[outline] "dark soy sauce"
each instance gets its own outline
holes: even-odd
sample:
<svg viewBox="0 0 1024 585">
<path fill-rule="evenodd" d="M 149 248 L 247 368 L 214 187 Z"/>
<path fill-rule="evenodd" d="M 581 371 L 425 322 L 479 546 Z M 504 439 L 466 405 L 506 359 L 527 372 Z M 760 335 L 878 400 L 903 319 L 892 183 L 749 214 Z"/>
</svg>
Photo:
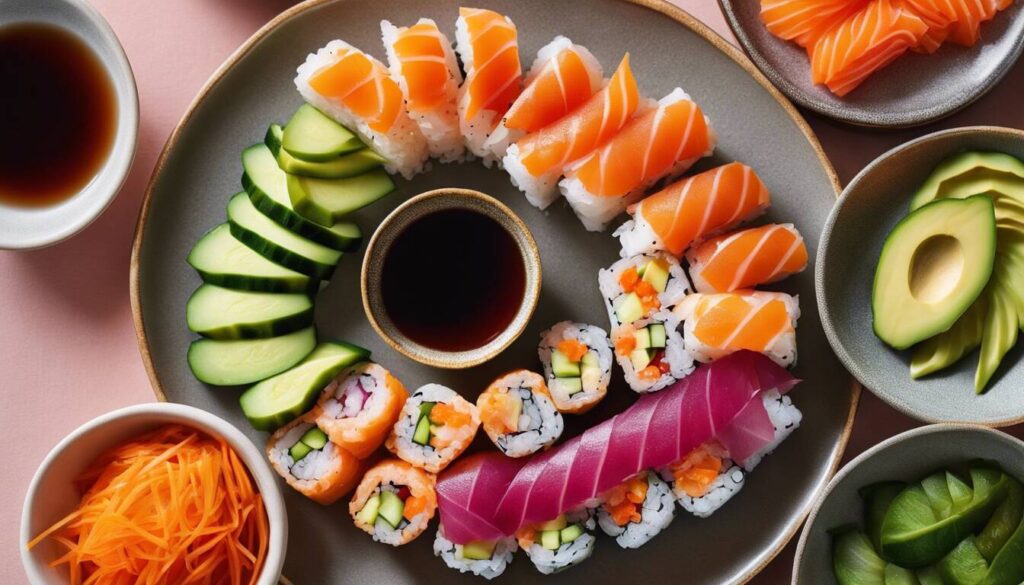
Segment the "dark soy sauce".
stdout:
<svg viewBox="0 0 1024 585">
<path fill-rule="evenodd" d="M 382 292 L 384 308 L 395 326 L 408 338 L 427 347 L 444 351 L 462 351 L 481 347 L 498 336 L 513 320 L 523 301 L 526 275 L 522 256 L 514 237 L 495 220 L 478 212 L 460 209 L 451 209 L 431 213 L 416 220 L 399 233 L 387 253 L 382 270 Z"/>
<path fill-rule="evenodd" d="M 0 142 L 0 202 L 18 206 L 35 207 L 58 203 L 77 193 L 92 180 L 106 160 L 113 143 L 117 125 L 117 98 L 110 78 L 100 60 L 85 43 L 72 33 L 52 25 L 31 23 L 0 26 L 0 77 L 3 81 L 3 89 L 0 93 L 0 128 L 4 128 L 5 136 Z"/>
</svg>

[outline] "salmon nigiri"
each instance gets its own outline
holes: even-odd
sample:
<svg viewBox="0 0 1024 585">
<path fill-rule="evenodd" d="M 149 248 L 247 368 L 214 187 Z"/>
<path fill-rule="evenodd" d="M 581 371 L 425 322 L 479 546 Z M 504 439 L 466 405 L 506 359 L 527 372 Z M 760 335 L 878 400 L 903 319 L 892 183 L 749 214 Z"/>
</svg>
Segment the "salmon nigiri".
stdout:
<svg viewBox="0 0 1024 585">
<path fill-rule="evenodd" d="M 791 366 L 795 364 L 797 351 L 795 331 L 800 312 L 798 298 L 783 293 L 754 291 L 740 291 L 731 293 L 688 295 L 674 310 L 674 315 L 683 321 L 683 331 L 686 350 L 699 362 L 710 362 L 737 351 L 748 350 L 763 353 L 782 366 Z"/>
<path fill-rule="evenodd" d="M 535 132 L 561 118 L 583 103 L 599 90 L 603 82 L 601 65 L 590 51 L 563 36 L 558 36 L 550 43 L 538 51 L 538 55 L 525 79 L 526 87 L 509 109 L 496 129 L 488 138 L 486 146 L 499 161 L 506 155 L 509 145 L 529 133 Z"/>
<path fill-rule="evenodd" d="M 567 168 L 565 177 L 559 184 L 560 189 L 585 227 L 591 231 L 599 231 L 643 194 L 643 190 L 661 179 L 684 171 L 700 158 L 712 153 L 717 140 L 711 125 L 699 107 L 682 89 L 677 88 L 659 101 L 656 107 L 633 119 L 607 143 Z"/>
<path fill-rule="evenodd" d="M 780 280 L 805 268 L 808 260 L 808 252 L 802 237 L 792 224 L 769 224 L 715 237 L 689 250 L 687 256 L 695 288 L 701 293 L 730 292 Z"/>
<path fill-rule="evenodd" d="M 665 250 L 679 257 L 697 239 L 728 228 L 762 213 L 770 205 L 770 196 L 767 188 L 751 168 L 741 163 L 733 162 L 681 180 L 644 199 L 629 209 L 634 218 L 623 224 L 615 233 L 622 245 L 622 257 Z"/>
<path fill-rule="evenodd" d="M 399 173 L 408 178 L 423 170 L 429 154 L 425 138 L 407 112 L 402 91 L 383 64 L 360 50 L 340 40 L 335 40 L 308 57 L 298 69 L 295 84 L 303 98 L 312 105 L 341 124 L 356 131 L 367 144 L 388 161 L 385 166 L 390 173 Z"/>
<path fill-rule="evenodd" d="M 928 25 L 912 11 L 890 0 L 873 0 L 866 7 L 820 38 L 816 44 L 808 49 L 811 58 L 812 78 L 814 83 L 824 84 L 835 94 L 841 97 L 852 91 L 874 72 L 888 64 L 919 43 L 928 30 Z"/>
<path fill-rule="evenodd" d="M 869 0 L 761 0 L 760 16 L 769 31 L 779 38 L 791 40 L 804 47 L 812 46 L 823 34 L 863 7 Z"/>
<path fill-rule="evenodd" d="M 388 58 L 390 72 L 402 90 L 410 116 L 416 122 L 427 141 L 431 157 L 437 158 L 442 162 L 460 161 L 464 153 L 464 146 L 460 132 L 456 102 L 462 76 L 450 42 L 431 19 L 421 18 L 414 26 L 398 28 L 386 20 L 381 22 L 382 36 Z"/>
<path fill-rule="evenodd" d="M 474 154 L 481 157 L 487 166 L 496 160 L 484 146 L 487 138 L 496 127 L 505 113 L 520 93 L 522 88 L 522 73 L 519 55 L 517 30 L 513 22 L 507 17 L 489 10 L 461 7 L 457 23 L 456 40 L 456 49 L 465 68 L 466 78 L 461 88 L 458 105 L 461 131 L 468 149 Z"/>
<path fill-rule="evenodd" d="M 566 165 L 586 155 L 615 135 L 628 121 L 639 106 L 640 95 L 629 64 L 629 54 L 623 58 L 615 72 L 605 86 L 569 114 L 518 141 L 509 147 L 503 163 L 514 184 L 522 190 L 531 204 L 542 209 L 551 204 L 558 196 L 557 183 Z"/>
</svg>

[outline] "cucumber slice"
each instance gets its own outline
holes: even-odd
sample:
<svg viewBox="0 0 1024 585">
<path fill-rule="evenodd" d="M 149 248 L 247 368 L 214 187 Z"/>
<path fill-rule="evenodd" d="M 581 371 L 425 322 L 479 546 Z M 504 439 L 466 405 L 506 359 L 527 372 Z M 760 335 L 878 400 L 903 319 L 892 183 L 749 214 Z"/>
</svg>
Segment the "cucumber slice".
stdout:
<svg viewBox="0 0 1024 585">
<path fill-rule="evenodd" d="M 326 434 L 320 429 L 314 426 L 307 431 L 301 438 L 300 441 L 313 449 L 321 449 L 325 447 L 328 441 Z"/>
<path fill-rule="evenodd" d="M 553 375 L 560 378 L 567 377 L 579 377 L 580 373 L 580 365 L 571 361 L 564 353 L 556 349 L 551 352 L 551 364 Z"/>
<path fill-rule="evenodd" d="M 641 318 L 644 314 L 643 306 L 638 296 L 634 293 L 629 293 L 618 298 L 615 309 L 616 318 L 620 324 L 629 324 Z"/>
<path fill-rule="evenodd" d="M 913 571 L 903 568 L 893 564 L 888 564 L 885 569 L 884 574 L 884 585 L 919 585 L 917 578 Z"/>
<path fill-rule="evenodd" d="M 573 524 L 568 526 L 560 531 L 560 539 L 562 543 L 568 543 L 573 541 L 583 535 L 584 531 L 578 524 Z"/>
<path fill-rule="evenodd" d="M 652 347 L 652 339 L 651 330 L 648 328 L 637 329 L 635 336 L 636 349 L 647 349 Z"/>
<path fill-rule="evenodd" d="M 865 517 L 865 528 L 875 550 L 881 550 L 881 531 L 885 516 L 892 502 L 896 497 L 906 486 L 905 482 L 897 481 L 886 481 L 865 486 L 859 490 L 859 494 L 864 501 Z"/>
<path fill-rule="evenodd" d="M 582 378 L 578 377 L 565 377 L 563 378 L 557 378 L 552 381 L 552 387 L 570 396 L 583 390 Z"/>
<path fill-rule="evenodd" d="M 494 550 L 496 546 L 496 542 L 492 541 L 473 541 L 462 546 L 462 554 L 463 558 L 471 560 L 485 560 L 490 559 L 493 555 Z"/>
<path fill-rule="evenodd" d="M 289 454 L 293 461 L 296 462 L 300 461 L 307 455 L 314 450 L 314 449 L 300 440 L 293 445 L 289 450 Z"/>
<path fill-rule="evenodd" d="M 313 301 L 308 295 L 299 293 L 285 294 L 234 290 L 204 283 L 192 295 L 186 303 L 186 318 L 189 329 L 194 332 L 213 339 L 235 339 L 272 337 L 289 333 L 310 326 L 313 321 Z"/>
<path fill-rule="evenodd" d="M 581 362 L 583 367 L 591 367 L 598 368 L 600 367 L 598 353 L 595 351 L 591 350 L 584 354 Z"/>
<path fill-rule="evenodd" d="M 339 222 L 327 227 L 308 220 L 294 210 L 287 190 L 287 174 L 282 171 L 270 150 L 261 143 L 245 149 L 242 155 L 243 172 L 242 185 L 257 209 L 266 216 L 297 234 L 319 243 L 341 251 L 350 251 L 358 249 L 362 239 L 361 231 L 356 224 L 348 222 Z"/>
<path fill-rule="evenodd" d="M 848 529 L 833 536 L 833 548 L 832 553 L 834 574 L 839 585 L 884 585 L 886 562 L 873 549 L 869 539 L 866 535 L 858 530 Z"/>
<path fill-rule="evenodd" d="M 560 537 L 560 532 L 556 530 L 541 531 L 541 546 L 546 549 L 551 550 L 556 550 L 561 546 Z"/>
<path fill-rule="evenodd" d="M 638 372 L 649 365 L 651 361 L 651 357 L 649 353 L 646 349 L 636 349 L 629 354 L 630 359 L 635 371 Z"/>
<path fill-rule="evenodd" d="M 284 371 L 298 363 L 310 353 L 316 344 L 314 327 L 309 327 L 286 335 L 262 339 L 224 340 L 200 339 L 193 342 L 188 349 L 187 361 L 196 378 L 208 384 L 224 386 L 247 384 L 259 381 Z"/>
<path fill-rule="evenodd" d="M 270 149 L 281 171 L 302 176 L 327 179 L 345 178 L 361 174 L 379 166 L 385 162 L 384 158 L 368 148 L 363 148 L 324 162 L 311 162 L 296 158 L 280 147 L 284 130 L 277 124 L 272 124 L 269 128 L 264 140 L 266 147 Z"/>
<path fill-rule="evenodd" d="M 367 525 L 373 525 L 378 515 L 380 507 L 380 495 L 372 495 L 367 501 L 357 515 L 357 519 L 361 522 Z"/>
<path fill-rule="evenodd" d="M 375 169 L 366 173 L 345 179 L 320 179 L 288 175 L 287 186 L 290 199 L 295 210 L 306 218 L 322 225 L 329 226 L 339 219 L 376 201 L 394 190 L 395 186 L 388 174 L 382 169 Z"/>
<path fill-rule="evenodd" d="M 318 162 L 332 159 L 342 154 L 365 147 L 356 135 L 309 104 L 303 104 L 297 110 L 284 128 L 282 139 L 282 147 L 292 155 L 304 160 Z"/>
<path fill-rule="evenodd" d="M 297 235 L 271 220 L 258 211 L 245 193 L 238 193 L 229 201 L 227 214 L 232 235 L 266 258 L 287 267 L 307 275 L 319 278 L 329 278 L 342 253 Z"/>
<path fill-rule="evenodd" d="M 415 428 L 412 440 L 416 443 L 422 445 L 426 445 L 429 443 L 430 435 L 430 424 L 429 417 L 424 414 L 419 418 Z"/>
<path fill-rule="evenodd" d="M 270 292 L 302 292 L 311 293 L 315 292 L 319 284 L 317 280 L 271 261 L 256 253 L 232 235 L 228 224 L 221 224 L 212 229 L 195 244 L 186 260 L 200 275 L 204 282 L 223 287 L 246 290 Z"/>
<path fill-rule="evenodd" d="M 665 348 L 667 344 L 667 335 L 665 325 L 658 323 L 652 323 L 648 328 L 651 346 L 653 348 Z"/>
<path fill-rule="evenodd" d="M 394 493 L 382 490 L 380 494 L 380 507 L 378 512 L 379 516 L 394 528 L 397 528 L 402 521 L 405 503 Z"/>
<path fill-rule="evenodd" d="M 326 342 L 318 345 L 302 362 L 291 369 L 257 384 L 245 391 L 240 398 L 241 409 L 252 426 L 259 430 L 271 431 L 293 419 L 308 410 L 317 395 L 339 371 L 371 357 L 369 350 L 344 342 Z"/>
</svg>

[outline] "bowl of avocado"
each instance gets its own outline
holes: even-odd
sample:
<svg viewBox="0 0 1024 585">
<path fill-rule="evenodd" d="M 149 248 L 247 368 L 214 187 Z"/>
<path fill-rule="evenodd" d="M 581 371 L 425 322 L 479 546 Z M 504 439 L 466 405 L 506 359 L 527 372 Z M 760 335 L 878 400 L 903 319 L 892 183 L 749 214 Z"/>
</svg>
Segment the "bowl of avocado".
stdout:
<svg viewBox="0 0 1024 585">
<path fill-rule="evenodd" d="M 908 142 L 878 157 L 849 183 L 826 224 L 817 256 L 816 283 L 819 310 L 829 342 L 844 365 L 866 387 L 898 410 L 927 422 L 959 422 L 1001 427 L 1024 422 L 1024 367 L 1018 366 L 1024 344 L 1016 344 L 1024 321 L 1024 131 L 997 127 L 970 127 L 942 131 Z"/>
</svg>

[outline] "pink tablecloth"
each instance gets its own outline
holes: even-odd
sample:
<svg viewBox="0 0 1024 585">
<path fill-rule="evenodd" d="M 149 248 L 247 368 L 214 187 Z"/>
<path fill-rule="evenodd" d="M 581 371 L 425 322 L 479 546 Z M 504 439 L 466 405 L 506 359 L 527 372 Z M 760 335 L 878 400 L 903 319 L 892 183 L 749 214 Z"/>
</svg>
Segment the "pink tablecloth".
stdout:
<svg viewBox="0 0 1024 585">
<path fill-rule="evenodd" d="M 154 399 L 138 354 L 129 305 L 128 271 L 131 237 L 142 193 L 160 147 L 198 89 L 221 62 L 258 27 L 292 3 L 286 0 L 182 0 L 144 3 L 121 0 L 91 0 L 111 23 L 124 45 L 137 77 L 141 106 L 139 151 L 130 178 L 114 205 L 92 226 L 67 242 L 45 250 L 22 253 L 0 252 L 0 391 L 0 443 L 8 447 L 4 468 L 6 497 L 0 500 L 0 583 L 12 585 L 26 581 L 18 557 L 18 527 L 23 496 L 34 470 L 47 451 L 63 436 L 93 416 L 118 407 Z M 939 128 L 976 124 L 1024 127 L 1020 96 L 1024 95 L 1024 62 L 991 93 L 963 113 L 931 127 L 885 133 L 854 129 L 811 117 L 811 122 L 845 183 L 869 161 L 894 145 Z M 913 426 L 914 422 L 892 411 L 871 395 L 864 395 L 847 458 L 886 437 Z M 715 0 L 673 0 L 722 34 L 731 39 Z M 759 584 L 788 582 L 792 557 L 792 545 L 754 581 Z M 1014 434 L 1024 437 L 1024 429 L 1016 428 Z"/>
</svg>

